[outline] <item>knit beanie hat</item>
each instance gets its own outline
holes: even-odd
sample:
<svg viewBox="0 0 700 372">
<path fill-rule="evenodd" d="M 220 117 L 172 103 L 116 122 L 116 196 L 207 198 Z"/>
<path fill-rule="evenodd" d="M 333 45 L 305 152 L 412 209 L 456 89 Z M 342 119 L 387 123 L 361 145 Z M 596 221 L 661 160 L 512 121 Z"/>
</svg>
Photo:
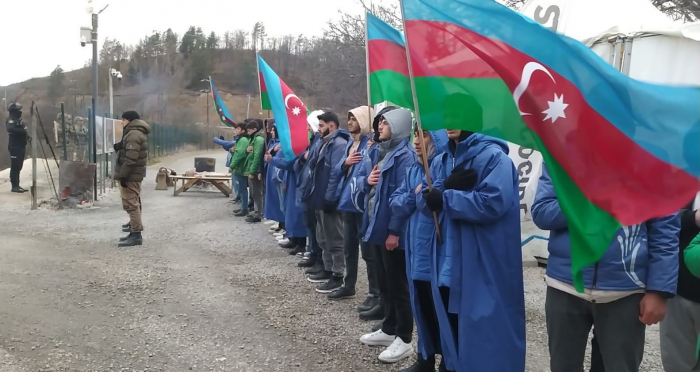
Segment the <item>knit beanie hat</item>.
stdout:
<svg viewBox="0 0 700 372">
<path fill-rule="evenodd" d="M 130 122 L 134 120 L 138 120 L 140 119 L 140 115 L 135 111 L 131 110 L 132 111 L 125 111 L 122 115 L 122 119 L 128 120 Z"/>
</svg>

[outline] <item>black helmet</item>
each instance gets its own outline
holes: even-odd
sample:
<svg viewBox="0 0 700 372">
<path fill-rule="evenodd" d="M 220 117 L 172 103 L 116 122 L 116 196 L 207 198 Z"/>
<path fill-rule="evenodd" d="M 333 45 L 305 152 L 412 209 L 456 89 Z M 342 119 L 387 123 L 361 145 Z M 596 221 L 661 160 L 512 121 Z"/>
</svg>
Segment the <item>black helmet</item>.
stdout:
<svg viewBox="0 0 700 372">
<path fill-rule="evenodd" d="M 23 107 L 21 104 L 17 103 L 11 103 L 8 107 L 8 111 L 11 112 L 21 112 Z"/>
</svg>

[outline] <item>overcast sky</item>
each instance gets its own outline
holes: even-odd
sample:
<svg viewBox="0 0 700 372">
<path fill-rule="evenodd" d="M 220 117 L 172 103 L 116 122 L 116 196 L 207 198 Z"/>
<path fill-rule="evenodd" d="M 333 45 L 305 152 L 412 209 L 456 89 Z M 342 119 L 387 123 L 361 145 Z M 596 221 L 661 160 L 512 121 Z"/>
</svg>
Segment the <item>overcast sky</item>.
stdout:
<svg viewBox="0 0 700 372">
<path fill-rule="evenodd" d="M 153 31 L 171 28 L 181 37 L 190 25 L 201 26 L 207 34 L 213 30 L 219 35 L 239 28 L 251 31 L 256 20 L 264 22 L 268 36 L 299 35 L 320 36 L 327 20 L 333 18 L 337 19 L 338 10 L 363 12 L 357 0 L 97 0 L 99 9 L 109 3 L 108 8 L 100 15 L 99 34 L 100 46 L 105 37 L 132 44 Z M 15 16 L 5 15 L 0 22 L 0 47 L 4 51 L 0 66 L 0 87 L 35 77 L 47 76 L 58 64 L 66 71 L 82 67 L 91 57 L 92 50 L 90 46 L 80 47 L 80 26 L 91 27 L 90 15 L 85 11 L 89 0 L 21 0 L 2 5 L 12 6 Z M 388 3 L 396 0 L 384 0 Z"/>
</svg>

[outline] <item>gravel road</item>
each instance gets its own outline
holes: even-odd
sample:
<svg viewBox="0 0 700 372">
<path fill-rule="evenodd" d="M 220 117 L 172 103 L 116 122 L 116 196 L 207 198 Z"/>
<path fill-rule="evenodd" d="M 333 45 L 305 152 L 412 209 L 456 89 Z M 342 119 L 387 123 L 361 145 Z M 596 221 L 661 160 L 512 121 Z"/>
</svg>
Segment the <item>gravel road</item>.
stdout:
<svg viewBox="0 0 700 372">
<path fill-rule="evenodd" d="M 411 362 L 395 366 L 384 366 L 375 359 L 381 349 L 366 347 L 357 340 L 372 325 L 358 320 L 355 307 L 363 298 L 334 303 L 313 291 L 294 259 L 277 246 L 264 224 L 250 225 L 232 216 L 232 207 L 221 193 L 191 191 L 174 198 L 171 191 L 155 191 L 153 177 L 158 166 L 166 165 L 180 171 L 193 167 L 193 153 L 171 157 L 149 170 L 149 179 L 144 184 L 145 246 L 119 250 L 115 243 L 122 234 L 118 226 L 127 221 L 116 193 L 109 194 L 91 209 L 58 211 L 45 208 L 30 213 L 25 203 L 2 202 L 0 211 L 0 372 L 115 371 L 395 371 Z M 544 319 L 544 272 L 537 268 L 525 268 L 528 327 L 527 371 L 547 371 L 548 357 Z M 647 353 L 642 371 L 662 371 L 659 354 L 658 327 L 651 327 L 647 334 Z M 225 152 L 208 152 L 223 169 Z M 362 273 L 358 288 L 367 288 Z"/>
</svg>

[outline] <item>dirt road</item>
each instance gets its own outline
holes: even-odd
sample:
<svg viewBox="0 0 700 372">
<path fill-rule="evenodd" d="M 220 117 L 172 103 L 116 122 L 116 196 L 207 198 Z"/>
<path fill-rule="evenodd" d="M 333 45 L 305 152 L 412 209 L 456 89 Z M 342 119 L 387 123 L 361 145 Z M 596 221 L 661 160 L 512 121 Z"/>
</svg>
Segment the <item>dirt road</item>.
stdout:
<svg viewBox="0 0 700 372">
<path fill-rule="evenodd" d="M 155 169 L 150 167 L 144 193 L 145 246 L 119 250 L 115 243 L 122 234 L 118 226 L 127 221 L 114 192 L 91 209 L 62 211 L 43 209 L 31 213 L 25 204 L 1 203 L 0 207 L 0 372 L 99 371 L 393 371 L 405 366 L 382 366 L 375 358 L 381 350 L 362 346 L 357 339 L 372 325 L 359 320 L 354 309 L 364 296 L 344 302 L 330 302 L 315 292 L 296 265 L 297 260 L 278 247 L 263 224 L 250 225 L 232 216 L 229 200 L 217 192 L 188 192 L 174 198 L 171 191 L 154 191 Z M 525 269 L 528 324 L 528 371 L 545 371 L 548 359 L 543 319 L 544 291 L 541 269 Z M 644 371 L 661 371 L 658 355 L 658 328 L 650 329 Z M 193 167 L 192 153 L 167 159 L 164 164 L 181 171 Z M 226 153 L 213 151 L 221 172 Z M 361 280 L 357 288 L 364 289 L 367 283 Z"/>
</svg>

